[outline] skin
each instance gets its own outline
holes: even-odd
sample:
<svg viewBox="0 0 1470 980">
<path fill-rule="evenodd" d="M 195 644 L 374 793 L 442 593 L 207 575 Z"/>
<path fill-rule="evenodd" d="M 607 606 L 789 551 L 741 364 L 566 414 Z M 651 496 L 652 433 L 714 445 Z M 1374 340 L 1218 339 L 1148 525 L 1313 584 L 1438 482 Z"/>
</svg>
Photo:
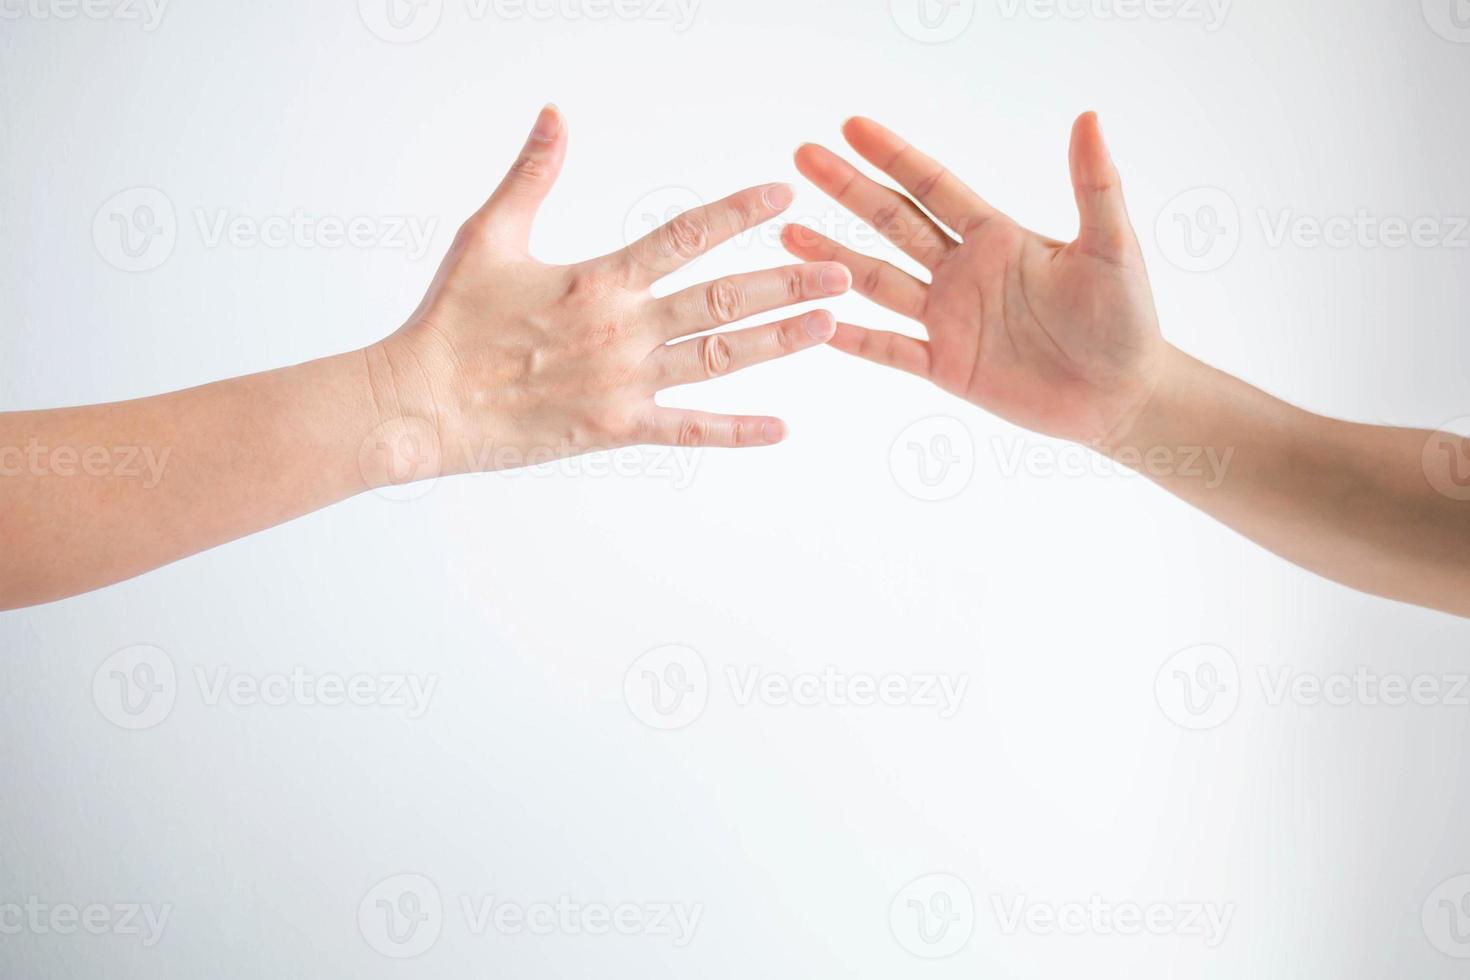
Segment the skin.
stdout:
<svg viewBox="0 0 1470 980">
<path fill-rule="evenodd" d="M 1169 346 L 1161 333 L 1141 250 L 1128 217 L 1119 178 L 1094 113 L 1078 118 L 1071 138 L 1070 169 L 1081 223 L 1075 241 L 1062 243 L 1028 231 L 989 205 L 945 168 L 872 120 L 852 118 L 842 130 L 852 149 L 907 190 L 907 195 L 873 181 L 833 152 L 808 143 L 795 154 L 801 173 L 928 269 L 929 283 L 796 225 L 785 228 L 783 242 L 800 259 L 840 261 L 852 270 L 856 291 L 923 326 L 927 340 L 840 323 L 830 344 L 848 353 L 928 379 L 944 389 L 1018 425 L 1090 446 L 1149 476 L 1156 483 L 1283 557 L 1309 570 L 1365 591 L 1470 617 L 1470 441 L 1448 433 L 1351 424 L 1303 412 Z M 1205 451 L 1228 462 L 1222 479 L 1182 462 Z"/>
<path fill-rule="evenodd" d="M 779 418 L 730 416 L 659 406 L 654 395 L 665 388 L 697 382 L 825 343 L 836 328 L 830 313 L 815 311 L 760 326 L 682 339 L 796 303 L 839 295 L 850 287 L 850 274 L 839 262 L 816 262 L 734 276 L 656 299 L 649 290 L 656 281 L 737 234 L 779 215 L 792 201 L 790 186 L 771 183 L 681 215 L 643 239 L 611 255 L 566 267 L 540 263 L 527 251 L 532 222 L 558 175 L 568 145 L 565 121 L 554 106 L 542 110 L 520 156 L 485 205 L 462 226 L 422 303 L 399 331 L 364 349 L 257 375 L 124 403 L 0 415 L 0 609 L 35 604 L 98 588 L 377 487 L 436 476 L 538 463 L 561 457 L 643 443 L 704 447 L 750 447 L 777 444 L 786 432 Z"/>
</svg>

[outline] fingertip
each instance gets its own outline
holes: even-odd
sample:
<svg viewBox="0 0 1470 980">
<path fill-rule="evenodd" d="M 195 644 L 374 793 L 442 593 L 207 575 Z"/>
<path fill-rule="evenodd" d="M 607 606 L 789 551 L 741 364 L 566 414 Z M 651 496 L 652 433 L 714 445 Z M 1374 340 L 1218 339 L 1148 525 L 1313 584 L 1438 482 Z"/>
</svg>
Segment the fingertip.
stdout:
<svg viewBox="0 0 1470 980">
<path fill-rule="evenodd" d="M 829 294 L 834 295 L 847 292 L 851 288 L 852 282 L 852 274 L 846 266 L 838 262 L 827 262 L 822 264 L 819 274 L 819 283 L 822 289 Z"/>
<path fill-rule="evenodd" d="M 564 121 L 559 109 L 555 103 L 549 102 L 540 110 L 530 135 L 530 140 L 546 143 L 555 141 L 562 133 L 564 129 Z"/>
<path fill-rule="evenodd" d="M 767 207 L 778 212 L 783 211 L 791 205 L 794 200 L 794 190 L 791 185 L 783 182 L 778 182 L 766 186 L 762 192 L 762 198 Z"/>
<path fill-rule="evenodd" d="M 814 342 L 823 343 L 829 340 L 834 335 L 836 328 L 835 318 L 828 310 L 815 310 L 805 315 L 803 322 L 803 328 L 807 334 Z"/>
<path fill-rule="evenodd" d="M 788 432 L 786 424 L 781 419 L 770 418 L 763 421 L 761 428 L 761 435 L 764 444 L 771 445 L 779 443 L 785 439 Z"/>
</svg>

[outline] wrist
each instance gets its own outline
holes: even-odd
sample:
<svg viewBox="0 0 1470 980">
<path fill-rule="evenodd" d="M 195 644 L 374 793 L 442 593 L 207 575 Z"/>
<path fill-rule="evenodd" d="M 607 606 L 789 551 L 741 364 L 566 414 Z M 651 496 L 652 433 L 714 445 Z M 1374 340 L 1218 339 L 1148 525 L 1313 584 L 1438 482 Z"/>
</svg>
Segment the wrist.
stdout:
<svg viewBox="0 0 1470 980">
<path fill-rule="evenodd" d="M 447 450 L 454 443 L 454 415 L 440 387 L 439 375 L 427 359 L 400 332 L 357 352 L 365 394 L 370 408 L 358 453 L 360 472 L 365 486 L 369 489 L 452 475 L 455 455 Z"/>
<path fill-rule="evenodd" d="M 1182 411 L 1187 402 L 1185 393 L 1199 384 L 1198 370 L 1203 365 L 1166 342 L 1160 356 L 1136 408 L 1119 421 L 1097 447 L 1104 455 L 1133 468 L 1138 468 L 1137 462 L 1156 447 L 1167 446 L 1177 448 Z"/>
</svg>

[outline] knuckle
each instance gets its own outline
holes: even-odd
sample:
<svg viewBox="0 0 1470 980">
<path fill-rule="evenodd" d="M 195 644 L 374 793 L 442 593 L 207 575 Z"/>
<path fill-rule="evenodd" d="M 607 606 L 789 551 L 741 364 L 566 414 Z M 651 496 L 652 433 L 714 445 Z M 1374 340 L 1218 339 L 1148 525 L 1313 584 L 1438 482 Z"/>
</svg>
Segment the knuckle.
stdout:
<svg viewBox="0 0 1470 980">
<path fill-rule="evenodd" d="M 873 214 L 873 224 L 877 230 L 886 234 L 895 233 L 901 229 L 897 220 L 899 211 L 897 204 L 885 206 Z"/>
<path fill-rule="evenodd" d="M 732 420 L 728 426 L 728 439 L 730 447 L 740 447 L 748 441 L 746 427 L 742 421 L 738 420 Z"/>
<path fill-rule="evenodd" d="M 793 318 L 782 324 L 775 332 L 777 347 L 783 352 L 794 352 L 802 346 L 801 335 L 802 327 L 801 323 L 803 318 Z"/>
<path fill-rule="evenodd" d="M 513 164 L 510 171 L 513 176 L 529 180 L 541 180 L 549 174 L 549 168 L 546 161 L 537 154 L 529 153 L 522 153 Z"/>
<path fill-rule="evenodd" d="M 693 258 L 704 251 L 709 240 L 709 229 L 707 221 L 701 215 L 691 214 L 683 214 L 662 227 L 662 248 L 665 253 L 678 258 Z"/>
<path fill-rule="evenodd" d="M 692 418 L 686 418 L 680 422 L 676 438 L 676 443 L 681 446 L 693 447 L 702 445 L 706 440 L 708 426 L 700 420 Z"/>
<path fill-rule="evenodd" d="M 790 270 L 785 274 L 783 284 L 785 293 L 789 301 L 798 301 L 806 295 L 805 279 L 802 269 L 798 268 Z"/>
<path fill-rule="evenodd" d="M 915 195 L 921 198 L 929 195 L 935 190 L 945 174 L 945 169 L 937 168 L 920 179 L 915 185 L 914 189 Z"/>
<path fill-rule="evenodd" d="M 858 290 L 865 295 L 871 296 L 877 293 L 881 284 L 883 268 L 880 264 L 873 264 L 864 273 Z"/>
<path fill-rule="evenodd" d="M 706 303 L 709 314 L 714 321 L 721 324 L 728 323 L 741 318 L 743 299 L 740 287 L 727 278 L 711 283 L 706 292 Z"/>
<path fill-rule="evenodd" d="M 729 371 L 732 361 L 732 352 L 728 341 L 724 336 L 715 334 L 705 337 L 700 342 L 700 358 L 705 374 L 709 377 L 717 377 Z"/>
</svg>

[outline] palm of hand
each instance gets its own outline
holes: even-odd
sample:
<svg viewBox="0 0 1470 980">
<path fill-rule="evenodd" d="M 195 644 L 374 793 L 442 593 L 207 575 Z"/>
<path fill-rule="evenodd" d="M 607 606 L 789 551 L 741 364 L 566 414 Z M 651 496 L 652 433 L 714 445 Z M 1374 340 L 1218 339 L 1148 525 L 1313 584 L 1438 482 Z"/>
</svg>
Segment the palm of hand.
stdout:
<svg viewBox="0 0 1470 980">
<path fill-rule="evenodd" d="M 946 390 L 1023 427 L 1079 442 L 1103 444 L 1130 422 L 1150 396 L 1162 344 L 1143 261 L 1094 120 L 1084 116 L 1074 134 L 1073 169 L 1083 216 L 1082 233 L 1074 243 L 1062 244 L 1026 230 L 991 207 L 935 163 L 871 121 L 853 119 L 844 130 L 857 150 L 911 190 L 935 215 L 960 232 L 958 242 L 927 217 L 909 199 L 870 180 L 823 149 L 804 146 L 797 165 L 821 187 L 872 224 L 931 271 L 929 284 L 804 229 L 787 235 L 786 246 L 801 257 L 837 259 L 852 267 L 856 288 L 880 304 L 915 319 L 927 329 L 928 341 L 839 323 L 833 347 L 923 376 Z"/>
</svg>

